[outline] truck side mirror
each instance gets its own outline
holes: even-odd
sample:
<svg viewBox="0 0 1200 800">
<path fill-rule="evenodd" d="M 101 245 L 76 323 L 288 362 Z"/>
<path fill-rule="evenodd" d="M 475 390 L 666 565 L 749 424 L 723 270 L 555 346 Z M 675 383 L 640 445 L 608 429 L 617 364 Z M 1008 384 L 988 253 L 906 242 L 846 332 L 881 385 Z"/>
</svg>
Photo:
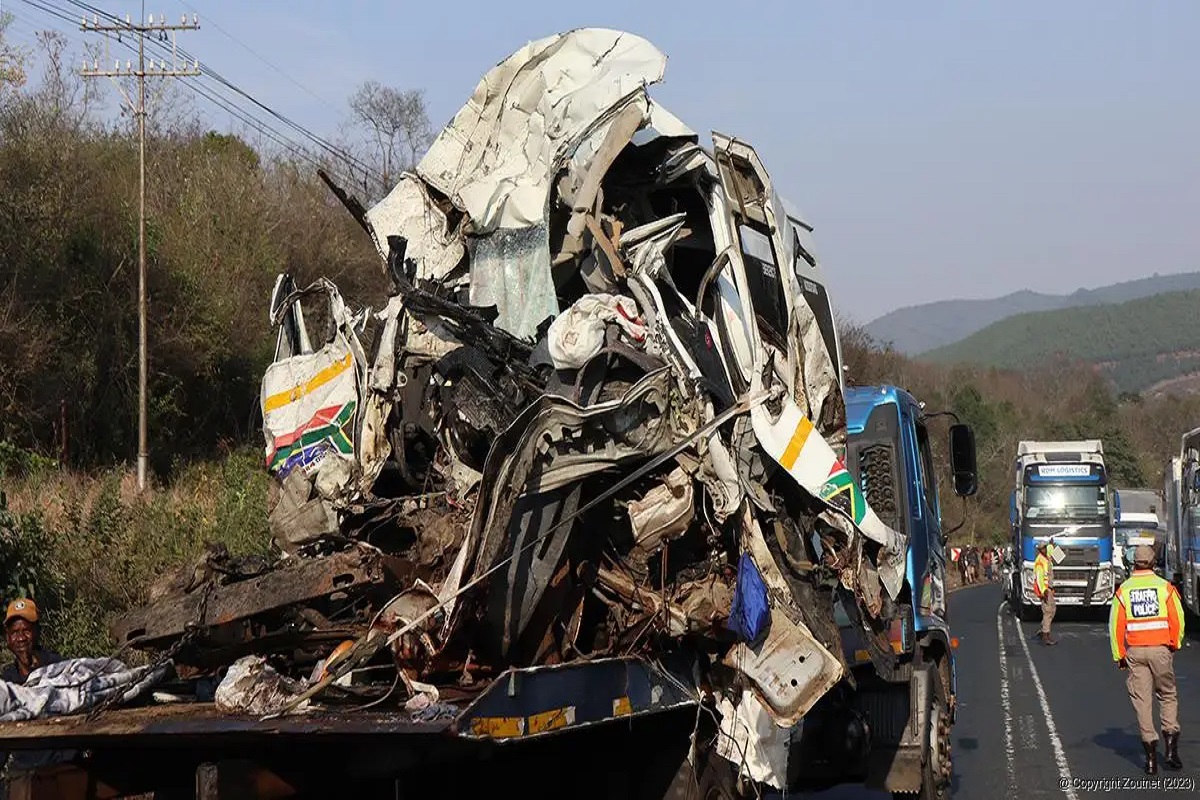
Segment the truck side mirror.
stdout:
<svg viewBox="0 0 1200 800">
<path fill-rule="evenodd" d="M 961 497 L 973 496 L 977 489 L 977 476 L 976 451 L 973 430 L 968 424 L 956 424 L 950 427 L 950 459 L 955 494 Z"/>
<path fill-rule="evenodd" d="M 1119 491 L 1114 489 L 1113 492 L 1113 500 L 1114 522 L 1119 522 L 1121 518 L 1121 508 L 1120 495 Z"/>
<path fill-rule="evenodd" d="M 1014 526 L 1018 523 L 1017 506 L 1017 497 L 1015 489 L 1010 495 L 1009 512 L 1010 510 L 1010 523 Z"/>
</svg>

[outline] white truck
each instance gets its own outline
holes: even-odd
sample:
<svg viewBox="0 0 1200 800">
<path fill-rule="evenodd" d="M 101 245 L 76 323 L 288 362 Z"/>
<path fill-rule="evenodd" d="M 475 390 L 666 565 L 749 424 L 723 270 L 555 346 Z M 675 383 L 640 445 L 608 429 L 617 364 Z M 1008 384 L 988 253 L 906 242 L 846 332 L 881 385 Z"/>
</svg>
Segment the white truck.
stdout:
<svg viewBox="0 0 1200 800">
<path fill-rule="evenodd" d="M 1128 577 L 1133 568 L 1133 550 L 1140 545 L 1148 545 L 1156 550 L 1156 570 L 1161 571 L 1160 567 L 1166 542 L 1166 525 L 1163 500 L 1158 491 L 1140 488 L 1136 489 L 1119 489 L 1120 505 L 1120 520 L 1114 525 L 1113 534 L 1114 539 L 1113 560 L 1117 568 L 1118 582 Z"/>
<path fill-rule="evenodd" d="M 1101 440 L 1084 440 L 1080 441 L 1020 441 L 1014 465 L 1014 487 L 1010 500 L 1011 535 L 1017 561 L 1011 602 L 1023 618 L 1036 618 L 1039 601 L 1034 592 L 1034 565 L 1038 543 L 1053 539 L 1055 549 L 1054 583 L 1056 602 L 1060 606 L 1107 607 L 1111 601 L 1119 576 L 1113 562 L 1113 527 L 1120 518 L 1119 496 L 1109 487 Z"/>
</svg>

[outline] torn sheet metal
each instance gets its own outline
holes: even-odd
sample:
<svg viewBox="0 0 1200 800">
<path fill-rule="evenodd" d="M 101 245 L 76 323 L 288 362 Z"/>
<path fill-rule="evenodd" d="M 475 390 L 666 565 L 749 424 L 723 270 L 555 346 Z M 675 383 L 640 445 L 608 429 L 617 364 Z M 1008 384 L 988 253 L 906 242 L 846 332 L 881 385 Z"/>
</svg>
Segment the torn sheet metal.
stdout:
<svg viewBox="0 0 1200 800">
<path fill-rule="evenodd" d="M 750 680 L 758 697 L 763 703 L 777 726 L 788 728 L 798 723 L 817 701 L 843 678 L 841 661 L 809 634 L 805 626 L 793 622 L 779 608 L 772 609 L 770 627 L 766 638 L 760 646 L 753 648 L 742 641 L 734 646 L 724 658 L 725 665 L 738 670 Z"/>
<path fill-rule="evenodd" d="M 554 504 L 537 515 L 529 513 L 536 496 L 577 485 L 586 476 L 618 467 L 626 461 L 658 455 L 673 443 L 669 421 L 669 371 L 664 369 L 643 378 L 620 399 L 583 408 L 559 398 L 543 396 L 529 406 L 499 438 L 489 454 L 469 537 L 474 548 L 472 577 L 478 577 L 511 556 L 508 566 L 494 578 L 490 615 L 503 617 L 498 645 L 504 653 L 515 642 L 549 582 L 573 525 L 573 512 Z"/>
<path fill-rule="evenodd" d="M 649 113 L 644 87 L 661 80 L 667 58 L 643 38 L 617 31 L 588 28 L 532 42 L 490 71 L 479 84 L 471 98 L 436 139 L 417 167 L 417 173 L 470 217 L 471 303 L 478 306 L 495 306 L 500 313 L 496 325 L 523 339 L 532 338 L 541 322 L 559 313 L 551 271 L 547 220 L 553 179 L 568 163 L 580 191 L 587 185 L 592 158 L 615 158 L 615 148 L 604 146 L 611 128 L 617 130 L 616 144 Z M 621 112 L 639 108 L 631 122 Z"/>
<path fill-rule="evenodd" d="M 388 236 L 402 236 L 408 243 L 406 256 L 415 268 L 411 280 L 428 280 L 443 283 L 464 259 L 466 251 L 459 232 L 450 230 L 447 216 L 430 197 L 427 185 L 414 174 L 404 173 L 390 193 L 368 211 L 366 217 L 374 233 L 381 258 L 387 260 Z M 467 274 L 463 269 L 461 276 L 449 285 L 456 286 L 466 282 Z"/>
<path fill-rule="evenodd" d="M 474 235 L 484 235 L 498 229 L 528 229 L 544 223 L 552 180 L 576 148 L 611 112 L 633 97 L 644 96 L 645 86 L 662 81 L 667 57 L 645 39 L 629 33 L 593 28 L 548 37 L 528 44 L 485 74 L 468 102 L 438 136 L 417 167 L 418 174 L 470 215 Z"/>
<path fill-rule="evenodd" d="M 720 718 L 716 754 L 736 766 L 740 774 L 749 779 L 782 790 L 788 786 L 788 757 L 794 731 L 776 725 L 767 709 L 749 689 L 745 689 L 735 703 L 725 696 L 718 697 L 717 708 Z"/>
</svg>

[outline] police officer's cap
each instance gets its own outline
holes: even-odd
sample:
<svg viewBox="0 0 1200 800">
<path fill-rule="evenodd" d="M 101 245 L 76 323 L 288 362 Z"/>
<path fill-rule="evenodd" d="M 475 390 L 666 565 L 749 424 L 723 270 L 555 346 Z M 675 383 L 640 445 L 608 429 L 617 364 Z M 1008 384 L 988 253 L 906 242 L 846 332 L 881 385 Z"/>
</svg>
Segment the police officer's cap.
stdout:
<svg viewBox="0 0 1200 800">
<path fill-rule="evenodd" d="M 1155 559 L 1155 554 L 1154 549 L 1150 546 L 1145 544 L 1136 546 L 1134 554 L 1134 560 L 1136 564 L 1141 564 L 1150 565 L 1154 563 Z"/>
</svg>

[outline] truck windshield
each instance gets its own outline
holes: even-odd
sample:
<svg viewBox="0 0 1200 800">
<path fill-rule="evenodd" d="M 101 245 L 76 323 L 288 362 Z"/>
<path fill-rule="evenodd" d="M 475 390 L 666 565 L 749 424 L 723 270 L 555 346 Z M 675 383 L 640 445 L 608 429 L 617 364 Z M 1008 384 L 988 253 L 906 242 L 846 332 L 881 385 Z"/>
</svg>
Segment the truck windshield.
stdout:
<svg viewBox="0 0 1200 800">
<path fill-rule="evenodd" d="M 1031 519 L 1104 519 L 1107 515 L 1107 499 L 1105 487 L 1095 486 L 1075 486 L 1057 485 L 1055 486 L 1027 486 L 1025 490 L 1026 516 Z"/>
</svg>

